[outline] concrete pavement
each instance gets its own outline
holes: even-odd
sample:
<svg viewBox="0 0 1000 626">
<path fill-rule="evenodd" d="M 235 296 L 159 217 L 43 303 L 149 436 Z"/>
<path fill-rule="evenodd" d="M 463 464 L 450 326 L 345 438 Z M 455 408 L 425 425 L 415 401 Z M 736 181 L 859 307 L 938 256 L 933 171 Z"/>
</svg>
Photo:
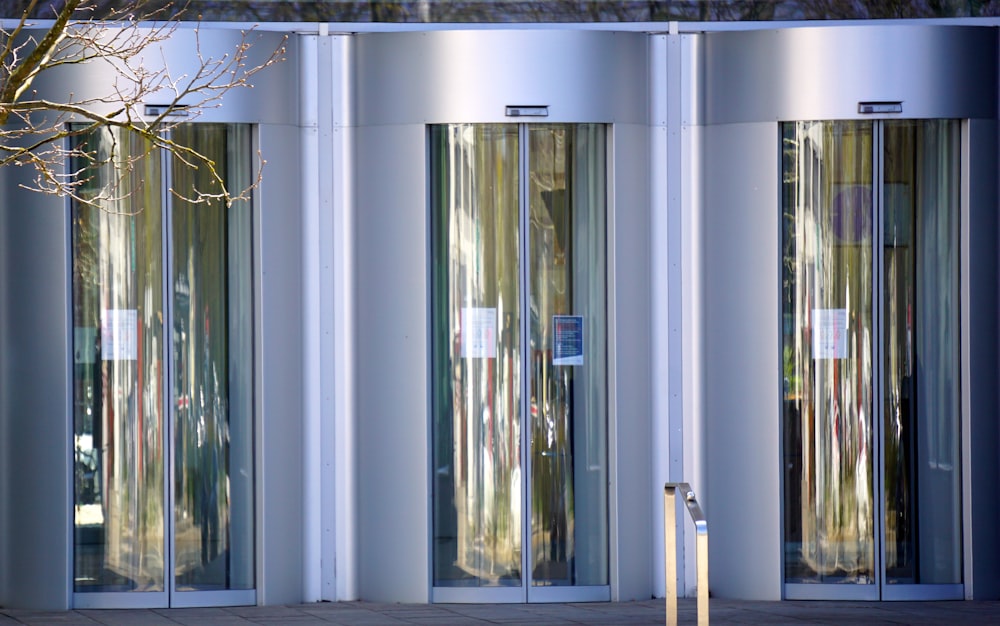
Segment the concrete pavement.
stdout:
<svg viewBox="0 0 1000 626">
<path fill-rule="evenodd" d="M 664 624 L 664 603 L 661 599 L 640 602 L 559 604 L 467 604 L 423 605 L 362 602 L 321 603 L 283 606 L 182 609 L 112 610 L 85 610 L 54 612 L 0 609 L 0 624 L 142 626 L 233 626 L 254 624 L 293 625 L 387 626 L 404 624 L 434 626 L 501 624 L 507 626 L 550 625 L 645 625 Z M 791 624 L 940 624 L 973 625 L 1000 624 L 1000 601 L 976 602 L 754 602 L 713 599 L 709 605 L 712 624 L 765 624 L 772 626 Z M 682 624 L 696 624 L 696 605 L 694 599 L 682 599 L 679 604 L 679 619 Z"/>
</svg>

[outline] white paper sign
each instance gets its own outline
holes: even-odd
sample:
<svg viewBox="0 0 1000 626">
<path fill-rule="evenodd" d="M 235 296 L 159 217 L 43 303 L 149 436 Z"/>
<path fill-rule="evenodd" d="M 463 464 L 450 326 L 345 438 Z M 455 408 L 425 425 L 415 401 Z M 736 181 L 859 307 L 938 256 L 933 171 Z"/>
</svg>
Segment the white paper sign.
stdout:
<svg viewBox="0 0 1000 626">
<path fill-rule="evenodd" d="M 102 360 L 106 361 L 117 360 L 137 360 L 137 311 L 133 309 L 107 309 L 102 311 L 101 322 L 101 344 Z"/>
<path fill-rule="evenodd" d="M 813 331 L 813 359 L 840 359 L 847 358 L 847 309 L 813 309 L 812 313 Z"/>
<path fill-rule="evenodd" d="M 463 307 L 461 314 L 461 334 L 462 358 L 496 358 L 496 308 Z"/>
</svg>

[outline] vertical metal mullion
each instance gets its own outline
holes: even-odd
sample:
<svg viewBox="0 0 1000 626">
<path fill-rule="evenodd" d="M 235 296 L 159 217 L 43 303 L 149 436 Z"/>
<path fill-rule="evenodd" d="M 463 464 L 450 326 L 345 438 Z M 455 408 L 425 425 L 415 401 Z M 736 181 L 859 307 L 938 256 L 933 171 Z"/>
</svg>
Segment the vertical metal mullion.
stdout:
<svg viewBox="0 0 1000 626">
<path fill-rule="evenodd" d="M 884 343 L 885 339 L 884 316 L 885 297 L 884 282 L 883 208 L 884 196 L 884 124 L 880 121 L 874 121 L 872 130 L 873 138 L 872 224 L 873 284 L 873 323 L 875 334 L 872 349 L 872 384 L 875 390 L 871 414 L 873 422 L 872 434 L 875 469 L 873 473 L 876 478 L 873 489 L 875 500 L 874 512 L 876 581 L 879 599 L 883 598 L 883 590 L 886 583 L 885 545 L 885 499 L 884 495 L 885 474 L 884 451 Z"/>
<path fill-rule="evenodd" d="M 169 191 L 172 172 L 172 165 L 169 152 L 162 150 L 160 154 L 162 159 L 160 171 L 161 177 L 159 191 L 161 202 L 161 213 L 163 275 L 162 299 L 165 313 L 163 333 L 163 358 L 167 360 L 166 374 L 160 396 L 164 405 L 161 449 L 166 465 L 164 492 L 164 526 L 166 557 L 164 561 L 164 576 L 168 607 L 174 604 L 173 596 L 176 591 L 173 578 L 175 553 L 174 512 L 174 477 L 175 473 L 174 450 L 174 427 L 176 404 L 172 398 L 175 367 L 173 332 L 174 322 L 173 289 L 171 283 L 174 262 L 172 225 L 173 221 L 173 199 Z"/>
<path fill-rule="evenodd" d="M 519 260 L 521 291 L 520 305 L 521 309 L 521 405 L 522 415 L 521 442 L 522 466 L 524 470 L 522 482 L 522 566 L 522 583 L 524 590 L 524 601 L 528 602 L 532 583 L 531 564 L 533 556 L 531 548 L 532 529 L 531 524 L 532 515 L 531 498 L 532 469 L 531 456 L 531 435 L 533 427 L 531 408 L 531 340 L 530 331 L 531 309 L 530 242 L 529 149 L 528 126 L 518 125 L 519 162 L 518 167 L 519 226 L 521 230 Z"/>
</svg>

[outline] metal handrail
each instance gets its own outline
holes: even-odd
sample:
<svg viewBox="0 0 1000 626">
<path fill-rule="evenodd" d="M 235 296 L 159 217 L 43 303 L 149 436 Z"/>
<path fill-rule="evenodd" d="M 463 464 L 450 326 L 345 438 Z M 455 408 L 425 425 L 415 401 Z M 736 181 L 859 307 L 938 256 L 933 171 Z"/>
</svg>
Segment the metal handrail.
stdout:
<svg viewBox="0 0 1000 626">
<path fill-rule="evenodd" d="M 666 622 L 668 626 L 675 626 L 677 622 L 677 553 L 676 505 L 675 490 L 679 489 L 695 526 L 696 537 L 697 587 L 697 614 L 699 626 L 709 624 L 708 544 L 708 531 L 707 522 L 693 491 L 688 483 L 681 482 L 673 483 L 667 482 L 664 488 L 664 534 L 666 594 Z"/>
</svg>

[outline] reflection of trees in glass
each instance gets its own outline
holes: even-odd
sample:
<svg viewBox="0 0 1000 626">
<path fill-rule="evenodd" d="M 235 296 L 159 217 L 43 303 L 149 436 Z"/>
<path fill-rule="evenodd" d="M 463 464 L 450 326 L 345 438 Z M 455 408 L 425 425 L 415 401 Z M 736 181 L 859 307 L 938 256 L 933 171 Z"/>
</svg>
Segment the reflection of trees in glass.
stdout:
<svg viewBox="0 0 1000 626">
<path fill-rule="evenodd" d="M 77 529 L 75 571 L 76 589 L 163 589 L 163 567 L 162 360 L 162 289 L 158 175 L 160 162 L 154 157 L 142 160 L 136 168 L 128 169 L 121 188 L 127 192 L 115 200 L 103 199 L 96 203 L 87 194 L 97 194 L 109 178 L 115 177 L 118 160 L 106 161 L 115 144 L 123 161 L 147 152 L 150 144 L 134 135 L 104 128 L 79 136 L 77 141 L 99 155 L 106 164 L 98 168 L 87 162 L 76 164 L 87 176 L 80 201 L 73 203 L 74 422 L 77 463 L 85 462 L 80 472 L 92 471 L 89 483 L 77 482 L 75 515 Z M 101 327 L 118 312 L 134 313 L 135 325 Z M 131 349 L 115 347 L 117 341 L 133 344 Z"/>
<path fill-rule="evenodd" d="M 544 126 L 531 129 L 529 184 L 531 291 L 532 417 L 532 532 L 533 578 L 537 584 L 570 584 L 574 575 L 569 566 L 574 557 L 573 454 L 573 381 L 575 368 L 552 366 L 553 341 L 551 323 L 553 315 L 574 313 L 572 262 L 573 257 L 571 211 L 567 189 L 567 153 L 572 145 L 563 126 Z"/>
<path fill-rule="evenodd" d="M 434 163 L 434 256 L 435 379 L 443 384 L 435 389 L 435 582 L 475 580 L 480 585 L 521 584 L 521 470 L 520 463 L 521 409 L 520 316 L 517 139 L 516 126 L 456 125 L 432 128 Z M 477 337 L 473 327 L 463 327 L 463 311 L 466 316 L 479 315 L 495 323 L 495 336 L 483 346 L 490 355 L 471 352 L 469 347 Z"/>
<path fill-rule="evenodd" d="M 813 20 L 951 17 L 984 17 L 1000 15 L 1000 1 L 996 0 L 588 0 L 584 1 L 570 0 L 324 0 L 293 1 L 277 0 L 193 0 L 189 15 L 211 20 L 384 22 L 408 23 L 427 22 L 487 23 L 492 22 L 593 22 L 704 21 Z M 148 4 L 165 3 L 169 0 L 157 0 Z M 121 3 L 108 0 L 104 4 L 114 5 Z M 23 5 L 25 0 L 11 4 Z"/>
<path fill-rule="evenodd" d="M 252 516 L 251 332 L 249 207 L 241 201 L 229 206 L 221 199 L 192 204 L 175 196 L 167 209 L 162 152 L 135 134 L 100 128 L 79 138 L 105 165 L 77 164 L 87 178 L 80 191 L 85 197 L 73 204 L 74 417 L 77 469 L 75 511 L 75 575 L 77 591 L 163 590 L 166 565 L 164 415 L 172 416 L 175 486 L 174 562 L 179 588 L 249 588 L 253 583 Z M 250 176 L 247 127 L 204 124 L 175 128 L 172 139 L 206 154 L 229 181 L 242 186 Z M 213 189 L 213 174 L 185 167 L 174 167 L 171 190 Z M 170 283 L 174 324 L 169 346 L 163 338 L 168 310 L 163 304 L 163 282 L 168 256 L 172 256 Z M 126 172 L 121 197 L 92 199 L 117 172 Z M 164 254 L 163 215 L 171 215 L 171 255 Z M 135 318 L 135 325 L 116 326 L 105 322 L 121 313 Z M 105 156 L 113 143 L 130 168 Z M 231 407 L 237 406 L 236 443 L 231 445 Z M 116 347 L 116 340 L 134 341 L 134 349 Z M 172 389 L 164 388 L 172 375 Z M 162 358 L 169 348 L 172 359 Z"/>
<path fill-rule="evenodd" d="M 788 467 L 793 468 L 786 482 L 786 541 L 790 542 L 786 572 L 789 580 L 843 580 L 871 582 L 874 562 L 874 516 L 872 433 L 872 253 L 870 203 L 872 176 L 872 133 L 870 123 L 802 123 L 785 125 L 785 144 L 784 173 L 783 305 L 786 445 Z M 846 354 L 815 353 L 815 341 L 822 328 L 815 317 L 828 310 L 846 312 Z"/>
<path fill-rule="evenodd" d="M 249 392 L 250 363 L 231 363 L 232 354 L 242 349 L 238 344 L 250 339 L 239 335 L 239 324 L 233 320 L 245 315 L 252 303 L 241 300 L 232 286 L 240 284 L 239 268 L 252 262 L 242 254 L 250 249 L 237 243 L 251 236 L 234 216 L 247 209 L 240 203 L 228 208 L 222 200 L 193 204 L 174 197 L 172 216 L 174 319 L 173 338 L 175 425 L 175 572 L 178 584 L 185 588 L 212 589 L 234 588 L 231 569 L 233 518 L 248 515 L 233 504 L 235 499 L 248 500 L 239 486 L 250 482 L 238 476 L 250 470 L 231 452 L 231 446 L 248 447 L 249 441 L 232 442 L 231 423 L 249 419 L 249 415 L 231 413 L 241 402 L 232 395 Z M 174 139 L 209 156 L 219 170 L 230 174 L 246 163 L 246 155 L 240 153 L 235 127 L 211 124 L 181 126 L 174 131 Z M 178 167 L 172 180 L 173 188 L 183 190 L 198 187 L 212 189 L 213 181 L 204 171 Z M 235 548 L 246 552 L 250 546 Z"/>
<path fill-rule="evenodd" d="M 529 130 L 528 181 L 520 182 L 519 126 L 511 124 L 435 126 L 431 130 L 433 293 L 434 491 L 435 585 L 521 585 L 522 536 L 532 543 L 533 562 L 529 564 L 535 584 L 607 584 L 606 399 L 604 312 L 604 135 L 602 126 L 536 125 Z M 587 367 L 553 366 L 551 322 L 554 314 L 583 314 L 594 331 L 587 336 Z M 495 354 L 474 354 L 465 349 L 476 334 L 462 320 L 474 313 L 496 321 Z M 522 262 L 529 263 L 531 294 L 525 315 L 532 349 L 526 365 L 521 358 Z M 526 374 L 530 380 L 530 396 L 526 401 L 532 475 L 521 477 L 522 397 Z M 527 259 L 522 259 L 520 194 L 528 191 L 530 243 Z M 521 528 L 523 481 L 529 479 L 532 514 L 527 536 Z M 581 519 L 576 500 L 583 502 L 585 519 Z"/>
</svg>

